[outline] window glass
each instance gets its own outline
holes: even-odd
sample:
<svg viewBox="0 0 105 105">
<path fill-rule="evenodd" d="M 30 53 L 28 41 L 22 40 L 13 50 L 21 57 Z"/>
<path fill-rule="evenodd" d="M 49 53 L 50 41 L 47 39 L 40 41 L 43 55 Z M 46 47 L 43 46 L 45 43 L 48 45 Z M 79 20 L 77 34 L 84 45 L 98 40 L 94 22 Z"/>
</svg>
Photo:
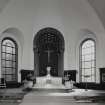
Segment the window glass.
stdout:
<svg viewBox="0 0 105 105">
<path fill-rule="evenodd" d="M 16 42 L 15 42 L 12 40 L 8 38 L 7 38 L 3 40 L 1 46 L 2 44 L 1 48 L 2 46 L 1 50 L 2 48 L 1 53 L 1 63 L 2 73 L 2 77 L 4 77 L 6 81 L 16 81 L 16 76 L 17 66 L 16 62 L 17 64 L 17 58 L 16 60 L 17 56 L 17 53 L 15 53 L 19 51 L 18 50 Z"/>
<path fill-rule="evenodd" d="M 81 55 L 80 53 L 81 57 L 80 56 L 81 67 L 80 68 L 82 72 L 82 74 L 81 72 L 82 76 L 81 79 L 82 77 L 82 82 L 95 82 L 95 70 L 96 66 L 95 68 L 96 61 L 95 56 L 95 41 L 94 41 L 90 39 L 85 41 L 84 41 L 81 46 Z"/>
</svg>

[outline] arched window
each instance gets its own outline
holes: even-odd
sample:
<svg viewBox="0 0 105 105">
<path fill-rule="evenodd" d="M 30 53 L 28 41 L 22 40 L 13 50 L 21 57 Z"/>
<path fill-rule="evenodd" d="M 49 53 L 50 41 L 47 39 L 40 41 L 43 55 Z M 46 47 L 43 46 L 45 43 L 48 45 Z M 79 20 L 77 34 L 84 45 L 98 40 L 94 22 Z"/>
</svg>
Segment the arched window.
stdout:
<svg viewBox="0 0 105 105">
<path fill-rule="evenodd" d="M 81 78 L 82 82 L 95 82 L 96 74 L 95 76 L 96 70 L 96 50 L 95 41 L 91 39 L 88 39 L 82 42 L 84 43 L 81 44 L 80 53 L 81 53 L 80 58 L 80 64 L 81 62 L 80 67 L 81 72 L 82 70 L 81 74 Z"/>
<path fill-rule="evenodd" d="M 9 82 L 14 82 L 15 81 L 16 83 L 17 79 L 17 68 L 18 58 L 17 60 L 18 56 L 17 58 L 18 54 L 18 48 L 16 42 L 10 38 L 6 38 L 2 40 L 1 47 L 1 72 L 3 79 L 4 77 L 6 81 Z"/>
</svg>

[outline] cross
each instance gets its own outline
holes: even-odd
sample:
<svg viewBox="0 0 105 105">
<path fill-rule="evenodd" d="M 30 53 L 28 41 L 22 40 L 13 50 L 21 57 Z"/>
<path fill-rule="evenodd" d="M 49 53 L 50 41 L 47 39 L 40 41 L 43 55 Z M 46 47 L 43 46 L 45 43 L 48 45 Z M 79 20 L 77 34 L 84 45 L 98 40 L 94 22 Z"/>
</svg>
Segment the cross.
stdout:
<svg viewBox="0 0 105 105">
<path fill-rule="evenodd" d="M 68 72 L 66 76 L 68 77 L 71 76 Z"/>
<path fill-rule="evenodd" d="M 50 53 L 54 51 L 52 50 L 46 50 L 45 52 L 49 53 L 48 54 L 48 64 L 50 61 Z"/>
</svg>

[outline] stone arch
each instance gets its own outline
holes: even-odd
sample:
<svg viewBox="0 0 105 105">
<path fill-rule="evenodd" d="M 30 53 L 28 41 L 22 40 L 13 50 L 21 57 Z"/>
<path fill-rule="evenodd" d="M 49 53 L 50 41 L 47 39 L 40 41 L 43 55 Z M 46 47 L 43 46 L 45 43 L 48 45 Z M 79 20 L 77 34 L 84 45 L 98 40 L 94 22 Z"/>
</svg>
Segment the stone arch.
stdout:
<svg viewBox="0 0 105 105">
<path fill-rule="evenodd" d="M 1 33 L 4 34 L 11 34 L 11 37 L 14 37 L 17 41 L 18 42 L 21 44 L 21 47 L 24 43 L 24 39 L 22 31 L 20 29 L 13 27 L 9 27 L 11 28 L 8 28 Z"/>
<path fill-rule="evenodd" d="M 37 77 L 38 76 L 43 76 L 47 74 L 46 68 L 47 66 L 51 66 L 52 70 L 51 71 L 51 75 L 54 76 L 63 76 L 63 64 L 64 66 L 63 62 L 64 46 L 65 46 L 64 41 L 63 35 L 56 29 L 49 27 L 42 29 L 41 30 L 37 32 L 36 37 L 35 35 L 33 43 L 34 57 L 34 64 Z"/>
</svg>

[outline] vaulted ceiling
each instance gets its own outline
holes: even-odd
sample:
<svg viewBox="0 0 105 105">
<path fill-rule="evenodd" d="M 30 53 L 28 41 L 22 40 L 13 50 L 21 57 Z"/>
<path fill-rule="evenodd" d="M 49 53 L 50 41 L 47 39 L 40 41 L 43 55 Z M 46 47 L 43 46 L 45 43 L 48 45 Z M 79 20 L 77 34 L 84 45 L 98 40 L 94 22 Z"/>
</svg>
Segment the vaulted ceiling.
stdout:
<svg viewBox="0 0 105 105">
<path fill-rule="evenodd" d="M 11 0 L 0 0 L 0 14 L 9 2 Z"/>
<path fill-rule="evenodd" d="M 97 14 L 104 26 L 105 29 L 105 0 L 88 0 L 88 1 L 92 7 L 93 7 Z"/>
<path fill-rule="evenodd" d="M 104 26 L 105 28 L 105 0 L 87 0 L 94 9 L 95 10 L 97 14 Z M 3 10 L 11 0 L 0 0 L 0 14 Z"/>
</svg>

